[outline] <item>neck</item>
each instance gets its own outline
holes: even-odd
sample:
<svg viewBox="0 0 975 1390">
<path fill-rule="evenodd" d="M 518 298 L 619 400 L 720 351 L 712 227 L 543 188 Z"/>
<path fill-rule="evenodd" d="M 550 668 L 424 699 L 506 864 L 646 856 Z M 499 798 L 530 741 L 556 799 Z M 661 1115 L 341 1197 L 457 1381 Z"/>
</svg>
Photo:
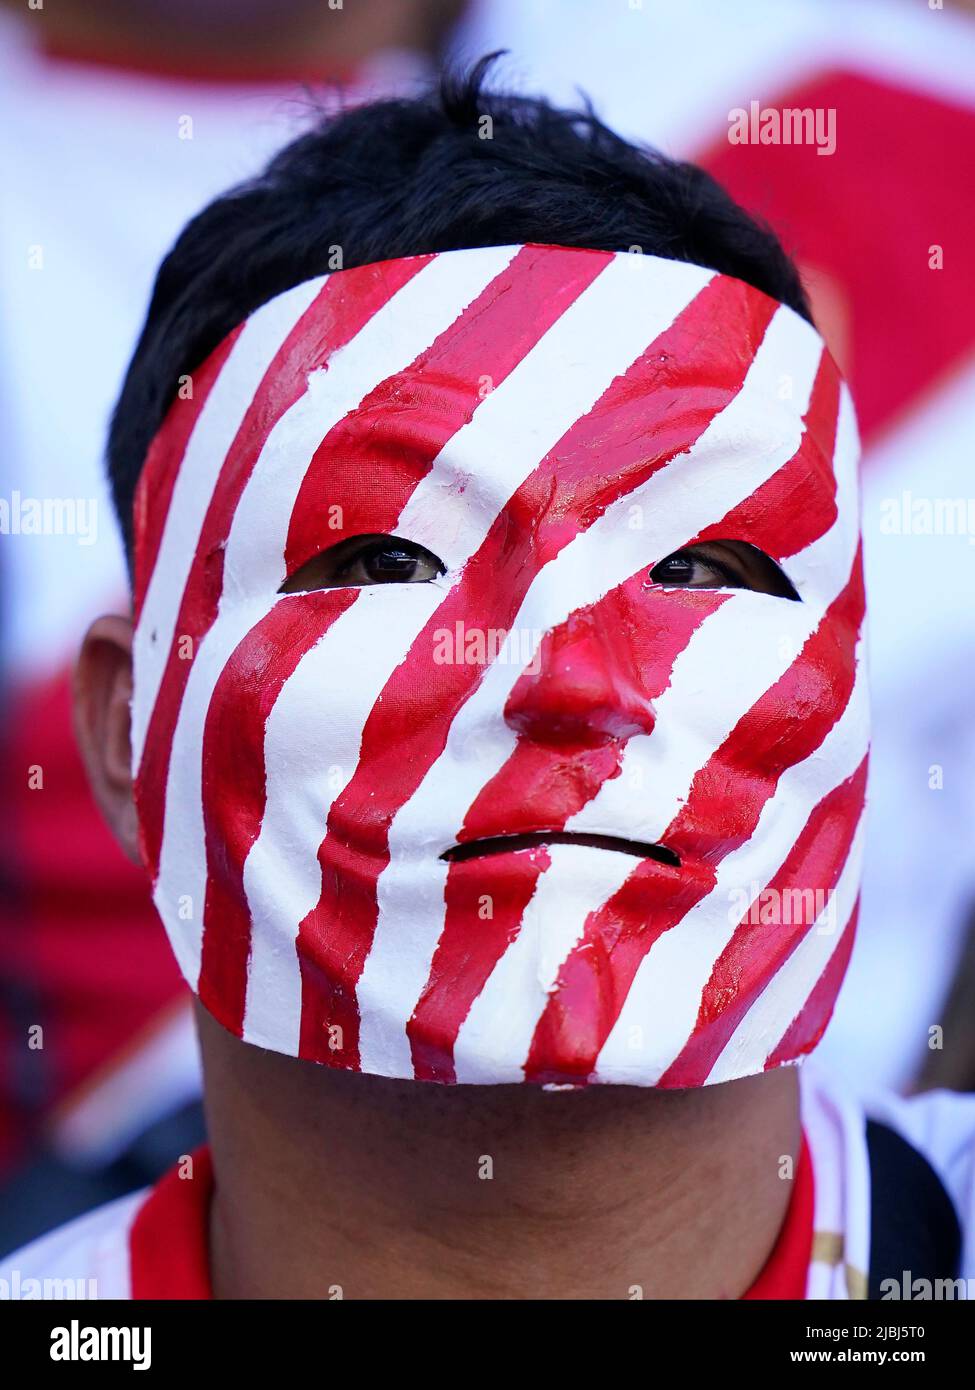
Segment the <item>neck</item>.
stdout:
<svg viewBox="0 0 975 1390">
<path fill-rule="evenodd" d="M 206 1081 L 207 1113 L 217 1181 L 211 1219 L 211 1265 L 215 1297 L 239 1298 L 356 1298 L 736 1298 L 750 1286 L 766 1261 L 785 1217 L 792 1185 L 779 1177 L 782 1156 L 798 1154 L 798 1081 L 792 1068 L 697 1091 L 668 1092 L 612 1087 L 549 1094 L 531 1086 L 447 1087 L 339 1072 L 258 1050 L 230 1036 L 199 1009 Z"/>
</svg>

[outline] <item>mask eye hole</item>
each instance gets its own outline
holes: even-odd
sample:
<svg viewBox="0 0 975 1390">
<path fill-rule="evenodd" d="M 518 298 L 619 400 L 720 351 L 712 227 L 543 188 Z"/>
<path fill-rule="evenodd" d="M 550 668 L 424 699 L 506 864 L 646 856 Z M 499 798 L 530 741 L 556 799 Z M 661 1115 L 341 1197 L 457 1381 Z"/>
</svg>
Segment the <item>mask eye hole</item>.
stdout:
<svg viewBox="0 0 975 1390">
<path fill-rule="evenodd" d="M 423 546 L 403 538 L 384 534 L 368 534 L 348 538 L 311 558 L 286 580 L 279 593 L 305 592 L 327 588 L 371 586 L 381 584 L 406 584 L 427 582 L 447 572 L 443 562 Z"/>
<path fill-rule="evenodd" d="M 747 542 L 730 540 L 704 542 L 675 551 L 658 562 L 649 572 L 649 582 L 663 586 L 714 589 L 734 588 L 751 590 L 800 602 L 800 597 L 795 587 L 776 562 L 764 552 Z"/>
</svg>

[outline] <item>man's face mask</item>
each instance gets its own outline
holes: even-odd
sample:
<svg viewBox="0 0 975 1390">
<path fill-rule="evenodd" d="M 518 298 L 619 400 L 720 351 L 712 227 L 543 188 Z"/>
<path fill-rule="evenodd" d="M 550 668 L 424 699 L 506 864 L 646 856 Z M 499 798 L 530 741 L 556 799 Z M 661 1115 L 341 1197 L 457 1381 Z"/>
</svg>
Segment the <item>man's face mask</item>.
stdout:
<svg viewBox="0 0 975 1390">
<path fill-rule="evenodd" d="M 136 497 L 136 627 L 133 751 L 142 842 L 157 904 L 186 978 L 216 1020 L 250 1043 L 339 1068 L 445 1082 L 694 1086 L 757 1073 L 808 1053 L 824 1030 L 849 956 L 856 916 L 867 744 L 866 701 L 859 661 L 863 600 L 856 493 L 857 433 L 848 393 L 815 331 L 795 313 L 741 282 L 692 265 L 622 253 L 518 245 L 413 257 L 339 272 L 292 289 L 258 310 L 191 376 L 152 445 Z"/>
</svg>

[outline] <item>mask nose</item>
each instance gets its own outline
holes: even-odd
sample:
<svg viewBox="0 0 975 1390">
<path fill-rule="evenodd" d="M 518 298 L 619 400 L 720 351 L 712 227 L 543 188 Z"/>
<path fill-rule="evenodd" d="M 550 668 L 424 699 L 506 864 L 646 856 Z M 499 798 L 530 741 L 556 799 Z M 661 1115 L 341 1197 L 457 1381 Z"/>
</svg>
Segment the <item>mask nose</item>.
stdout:
<svg viewBox="0 0 975 1390">
<path fill-rule="evenodd" d="M 545 635 L 535 655 L 536 670 L 525 670 L 512 691 L 505 708 L 505 721 L 516 733 L 539 744 L 594 747 L 652 730 L 656 721 L 652 703 L 640 688 L 629 642 L 605 617 L 585 611 L 573 614 L 567 621 Z"/>
</svg>

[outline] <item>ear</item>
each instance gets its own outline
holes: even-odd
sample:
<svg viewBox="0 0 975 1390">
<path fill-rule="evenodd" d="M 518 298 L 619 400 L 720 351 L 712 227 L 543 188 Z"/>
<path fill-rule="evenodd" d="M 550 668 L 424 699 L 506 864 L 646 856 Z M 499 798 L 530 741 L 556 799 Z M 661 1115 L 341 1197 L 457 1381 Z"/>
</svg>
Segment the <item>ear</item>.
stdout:
<svg viewBox="0 0 975 1390">
<path fill-rule="evenodd" d="M 141 865 L 133 790 L 130 729 L 131 721 L 133 623 L 129 618 L 115 615 L 98 618 L 87 631 L 76 668 L 74 680 L 74 722 L 76 735 L 94 797 L 117 842 L 130 860 Z"/>
</svg>

